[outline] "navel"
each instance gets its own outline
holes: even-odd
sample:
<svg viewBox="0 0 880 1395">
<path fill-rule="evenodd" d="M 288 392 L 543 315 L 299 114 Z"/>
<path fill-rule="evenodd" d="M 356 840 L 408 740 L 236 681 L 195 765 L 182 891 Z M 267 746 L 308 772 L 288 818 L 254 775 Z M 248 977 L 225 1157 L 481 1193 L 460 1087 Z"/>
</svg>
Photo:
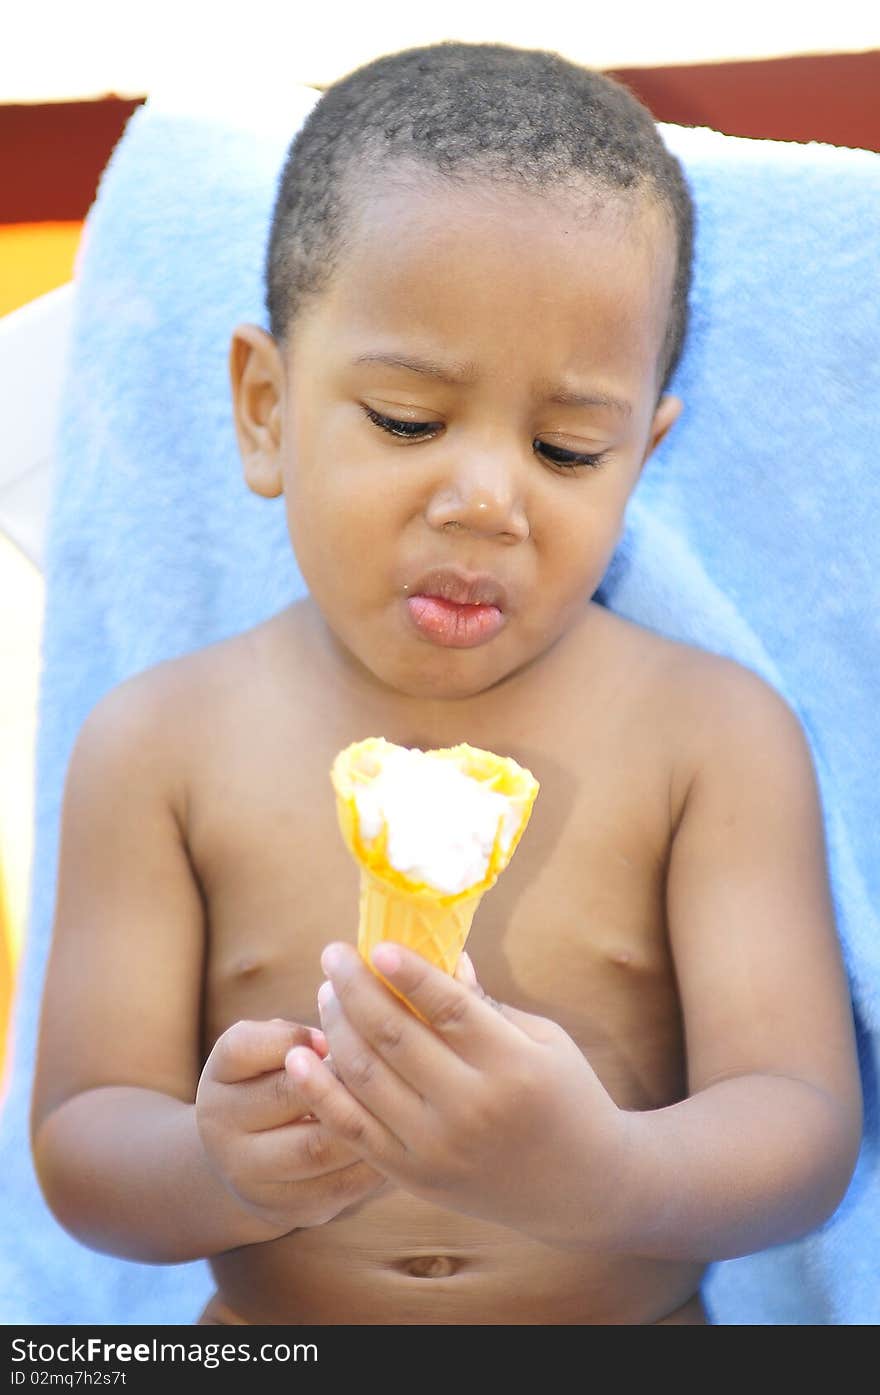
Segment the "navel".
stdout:
<svg viewBox="0 0 880 1395">
<path fill-rule="evenodd" d="M 456 1273 L 460 1267 L 461 1261 L 454 1257 L 446 1255 L 425 1255 L 404 1258 L 396 1262 L 394 1266 L 411 1277 L 420 1278 L 444 1278 L 449 1277 Z"/>
</svg>

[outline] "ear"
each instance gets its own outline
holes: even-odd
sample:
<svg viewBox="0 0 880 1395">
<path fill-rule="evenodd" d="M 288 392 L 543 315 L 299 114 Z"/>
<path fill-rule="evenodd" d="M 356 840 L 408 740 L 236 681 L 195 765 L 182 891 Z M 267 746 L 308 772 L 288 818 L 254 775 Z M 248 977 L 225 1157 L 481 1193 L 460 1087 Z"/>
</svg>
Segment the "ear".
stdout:
<svg viewBox="0 0 880 1395">
<path fill-rule="evenodd" d="M 246 483 L 253 492 L 267 498 L 276 498 L 282 493 L 283 483 L 280 461 L 281 419 L 284 373 L 280 352 L 273 337 L 256 325 L 243 324 L 236 327 L 231 338 L 229 364 L 235 428 Z"/>
<path fill-rule="evenodd" d="M 683 409 L 683 403 L 681 399 L 670 394 L 663 394 L 653 416 L 648 440 L 642 463 L 644 464 L 661 442 L 678 419 Z"/>
</svg>

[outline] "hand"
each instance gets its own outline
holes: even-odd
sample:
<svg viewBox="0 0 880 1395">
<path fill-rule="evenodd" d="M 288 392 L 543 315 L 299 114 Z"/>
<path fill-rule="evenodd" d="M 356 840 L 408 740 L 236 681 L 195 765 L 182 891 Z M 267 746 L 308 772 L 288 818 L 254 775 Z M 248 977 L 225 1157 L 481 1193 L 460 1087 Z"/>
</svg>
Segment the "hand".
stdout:
<svg viewBox="0 0 880 1395">
<path fill-rule="evenodd" d="M 196 1123 L 211 1167 L 240 1202 L 266 1224 L 268 1240 L 297 1228 L 321 1225 L 382 1186 L 386 1179 L 361 1160 L 345 1141 L 331 1134 L 310 1112 L 310 1105 L 284 1066 L 286 1054 L 297 1044 L 308 1046 L 317 1061 L 327 1056 L 327 1045 L 322 1032 L 277 1019 L 263 1022 L 238 1021 L 219 1037 L 203 1069 L 196 1097 Z"/>
<path fill-rule="evenodd" d="M 626 1116 L 618 1110 L 574 1041 L 554 1022 L 505 1006 L 494 1005 L 469 984 L 467 971 L 454 980 L 408 949 L 385 942 L 373 952 L 374 967 L 407 998 L 424 1020 L 414 1015 L 367 967 L 351 945 L 331 944 L 321 960 L 328 979 L 319 992 L 319 1007 L 335 1073 L 304 1042 L 288 1053 L 286 1066 L 304 1101 L 334 1138 L 352 1148 L 366 1163 L 415 1195 L 448 1208 L 510 1226 L 552 1245 L 572 1248 L 595 1244 L 611 1191 L 618 1184 Z"/>
</svg>

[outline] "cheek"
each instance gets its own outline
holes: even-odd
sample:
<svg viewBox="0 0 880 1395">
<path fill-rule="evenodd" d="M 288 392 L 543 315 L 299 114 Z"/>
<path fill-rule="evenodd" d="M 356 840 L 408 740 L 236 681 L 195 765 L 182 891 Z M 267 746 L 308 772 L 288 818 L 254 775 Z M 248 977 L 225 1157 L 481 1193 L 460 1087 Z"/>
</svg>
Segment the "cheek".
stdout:
<svg viewBox="0 0 880 1395">
<path fill-rule="evenodd" d="M 386 568 L 393 554 L 394 520 L 389 499 L 367 483 L 362 473 L 331 463 L 323 470 L 297 470 L 285 488 L 288 531 L 295 556 L 312 595 L 333 613 L 342 595 L 350 606 L 354 599 L 353 582 L 362 601 L 387 588 Z"/>
<path fill-rule="evenodd" d="M 597 585 L 617 544 L 623 525 L 626 500 L 610 494 L 601 497 L 597 489 L 567 508 L 556 508 L 540 538 L 545 555 L 545 573 L 555 579 L 559 588 L 573 595 L 579 593 L 585 583 Z"/>
<path fill-rule="evenodd" d="M 371 560 L 369 548 L 390 536 L 399 520 L 394 493 L 371 486 L 364 476 L 353 472 L 332 468 L 320 476 L 301 478 L 287 492 L 288 517 L 292 528 L 303 541 L 323 548 L 338 546 L 359 549 L 365 564 Z"/>
<path fill-rule="evenodd" d="M 376 528 L 388 514 L 391 502 L 400 495 L 394 473 L 389 469 L 387 460 L 377 461 L 369 449 L 369 439 L 365 440 L 360 416 L 353 416 L 350 410 L 330 405 L 321 410 L 313 408 L 298 413 L 292 424 L 289 440 L 285 445 L 285 489 L 301 513 L 321 520 L 321 525 L 343 530 L 355 519 L 362 528 Z"/>
</svg>

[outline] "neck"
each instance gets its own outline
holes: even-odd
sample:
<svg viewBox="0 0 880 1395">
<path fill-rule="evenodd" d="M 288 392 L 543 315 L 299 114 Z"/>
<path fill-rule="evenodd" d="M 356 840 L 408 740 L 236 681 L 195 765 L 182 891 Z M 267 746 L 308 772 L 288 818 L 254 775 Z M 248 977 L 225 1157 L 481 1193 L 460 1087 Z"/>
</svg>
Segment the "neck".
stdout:
<svg viewBox="0 0 880 1395">
<path fill-rule="evenodd" d="M 297 651 L 307 654 L 312 671 L 328 695 L 328 701 L 356 712 L 364 734 L 381 735 L 398 744 L 428 749 L 465 743 L 490 748 L 500 733 L 527 730 L 535 719 L 535 681 L 547 682 L 554 664 L 565 661 L 565 650 L 574 639 L 572 632 L 591 622 L 597 607 L 587 603 L 581 618 L 554 643 L 528 663 L 485 690 L 467 697 L 411 696 L 383 683 L 339 639 L 309 596 L 288 609 L 288 618 L 297 628 Z"/>
</svg>

